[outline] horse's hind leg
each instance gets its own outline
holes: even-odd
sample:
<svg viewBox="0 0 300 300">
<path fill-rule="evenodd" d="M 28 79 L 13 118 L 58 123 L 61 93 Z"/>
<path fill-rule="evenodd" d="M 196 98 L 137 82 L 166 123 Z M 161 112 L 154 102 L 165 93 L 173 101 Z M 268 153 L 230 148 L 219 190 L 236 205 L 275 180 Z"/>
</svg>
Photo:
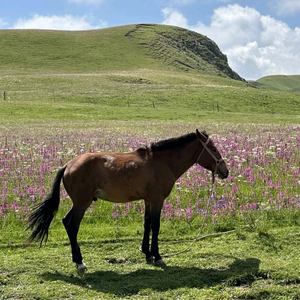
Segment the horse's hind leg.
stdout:
<svg viewBox="0 0 300 300">
<path fill-rule="evenodd" d="M 85 270 L 86 268 L 85 264 L 83 262 L 81 253 L 80 248 L 77 241 L 77 236 L 79 229 L 80 223 L 84 215 L 85 211 L 86 210 L 81 207 L 77 207 L 73 206 L 72 208 L 63 219 L 63 223 L 67 232 L 70 241 L 73 261 L 73 262 L 77 263 L 78 269 Z"/>
</svg>

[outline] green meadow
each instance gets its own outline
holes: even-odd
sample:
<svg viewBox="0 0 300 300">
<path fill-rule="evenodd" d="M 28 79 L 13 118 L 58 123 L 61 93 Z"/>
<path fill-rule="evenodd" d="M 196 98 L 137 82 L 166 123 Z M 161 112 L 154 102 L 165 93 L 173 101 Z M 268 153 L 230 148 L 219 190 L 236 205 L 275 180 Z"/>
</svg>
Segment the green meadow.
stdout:
<svg viewBox="0 0 300 300">
<path fill-rule="evenodd" d="M 232 122 L 250 123 L 255 122 L 268 122 L 297 123 L 299 119 L 299 94 L 279 91 L 274 91 L 257 89 L 246 83 L 226 78 L 195 74 L 190 75 L 185 73 L 147 70 L 137 70 L 139 71 L 107 72 L 96 74 L 43 74 L 4 76 L 0 78 L 1 87 L 5 94 L 6 100 L 1 101 L 1 123 L 27 122 L 41 121 L 46 119 L 55 121 L 78 120 L 92 121 L 103 120 L 122 120 L 126 121 L 135 120 L 178 120 Z"/>
<path fill-rule="evenodd" d="M 213 43 L 194 33 L 167 26 L 144 25 L 125 26 L 85 32 L 33 31 L 0 31 L 1 46 L 0 93 L 0 187 L 0 299 L 300 299 L 299 265 L 300 249 L 299 173 L 300 159 L 299 151 L 300 95 L 295 82 L 287 84 L 285 76 L 272 81 L 272 87 L 236 79 L 236 74 L 228 69 L 223 57 Z M 232 177 L 229 181 L 218 181 L 215 189 L 217 202 L 211 206 L 210 217 L 198 216 L 195 207 L 203 209 L 207 206 L 210 175 L 197 169 L 185 174 L 166 201 L 169 208 L 175 207 L 176 199 L 180 199 L 182 217 L 168 217 L 168 209 L 163 215 L 160 236 L 160 248 L 168 267 L 162 269 L 145 263 L 144 257 L 139 251 L 143 229 L 143 219 L 140 207 L 130 209 L 126 216 L 112 217 L 117 209 L 114 205 L 100 200 L 93 205 L 83 220 L 79 235 L 79 242 L 88 270 L 83 277 L 78 274 L 71 260 L 70 247 L 61 220 L 72 203 L 63 193 L 58 214 L 50 229 L 48 243 L 39 248 L 37 244 L 26 246 L 26 216 L 32 206 L 31 200 L 42 201 L 42 192 L 48 193 L 58 167 L 80 153 L 88 151 L 127 151 L 137 145 L 184 134 L 197 128 L 207 130 L 217 142 L 220 151 L 225 153 Z M 226 207 L 212 214 L 224 196 L 228 197 Z M 191 219 L 186 217 L 189 207 L 194 209 Z M 199 41 L 197 51 L 190 44 L 195 40 Z M 182 254 L 166 257 L 183 250 Z M 127 207 L 121 206 L 123 214 Z"/>
</svg>

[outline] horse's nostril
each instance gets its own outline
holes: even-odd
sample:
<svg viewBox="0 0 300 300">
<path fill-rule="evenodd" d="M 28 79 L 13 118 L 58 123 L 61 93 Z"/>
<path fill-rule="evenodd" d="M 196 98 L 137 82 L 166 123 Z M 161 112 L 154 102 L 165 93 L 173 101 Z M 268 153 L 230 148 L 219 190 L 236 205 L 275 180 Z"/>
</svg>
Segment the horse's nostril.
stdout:
<svg viewBox="0 0 300 300">
<path fill-rule="evenodd" d="M 218 174 L 221 179 L 223 179 L 227 178 L 229 174 L 229 170 L 227 169 L 225 170 L 218 170 Z"/>
</svg>

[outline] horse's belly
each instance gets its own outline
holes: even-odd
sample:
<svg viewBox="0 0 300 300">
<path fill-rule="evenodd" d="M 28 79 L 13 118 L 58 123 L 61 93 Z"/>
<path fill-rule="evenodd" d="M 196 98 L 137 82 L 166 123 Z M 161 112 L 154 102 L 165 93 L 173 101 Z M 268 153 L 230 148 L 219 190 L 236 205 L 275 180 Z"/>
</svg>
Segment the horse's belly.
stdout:
<svg viewBox="0 0 300 300">
<path fill-rule="evenodd" d="M 143 197 L 140 193 L 136 192 L 132 192 L 130 193 L 126 192 L 110 191 L 106 191 L 102 189 L 97 189 L 95 193 L 94 192 L 94 196 L 100 199 L 112 202 L 121 203 L 123 203 L 138 200 L 143 198 Z"/>
<path fill-rule="evenodd" d="M 103 200 L 108 200 L 108 195 L 105 191 L 101 189 L 97 189 L 95 193 L 94 194 L 95 197 Z"/>
<path fill-rule="evenodd" d="M 128 169 L 111 169 L 106 166 L 105 171 L 100 172 L 95 176 L 97 179 L 97 188 L 95 194 L 94 194 L 97 198 L 113 202 L 118 202 L 123 203 L 131 201 L 139 200 L 144 198 L 146 193 L 149 180 L 148 170 L 145 168 L 140 166 L 139 168 Z"/>
</svg>

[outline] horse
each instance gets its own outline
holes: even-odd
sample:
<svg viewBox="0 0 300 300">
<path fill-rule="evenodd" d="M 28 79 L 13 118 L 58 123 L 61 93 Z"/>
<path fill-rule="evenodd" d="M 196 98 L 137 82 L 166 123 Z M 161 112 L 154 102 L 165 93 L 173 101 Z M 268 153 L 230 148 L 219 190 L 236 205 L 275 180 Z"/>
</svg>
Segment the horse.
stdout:
<svg viewBox="0 0 300 300">
<path fill-rule="evenodd" d="M 131 152 L 119 153 L 108 152 L 104 153 L 86 153 L 78 156 L 68 162 L 58 170 L 50 193 L 47 198 L 34 206 L 28 218 L 28 228 L 33 231 L 28 239 L 29 243 L 39 239 L 41 247 L 44 239 L 47 243 L 49 227 L 58 209 L 60 201 L 60 184 L 61 180 L 73 203 L 72 207 L 62 220 L 70 241 L 72 257 L 73 262 L 77 265 L 78 270 L 84 271 L 88 268 L 83 261 L 77 237 L 81 221 L 86 211 L 93 201 L 100 199 L 116 203 L 124 203 L 143 199 L 145 204 L 144 221 L 144 232 L 142 242 L 141 251 L 145 254 L 146 262 L 162 267 L 166 265 L 159 253 L 158 240 L 161 210 L 165 199 L 170 193 L 177 179 L 193 165 L 198 164 L 204 168 L 211 171 L 214 179 L 216 173 L 220 179 L 227 178 L 229 172 L 225 162 L 220 153 L 205 131 L 199 132 L 197 128 L 196 132 L 189 133 L 176 138 L 172 138 L 152 143 L 148 146 L 142 146 Z M 151 230 L 152 231 L 151 248 L 149 241 Z"/>
</svg>

